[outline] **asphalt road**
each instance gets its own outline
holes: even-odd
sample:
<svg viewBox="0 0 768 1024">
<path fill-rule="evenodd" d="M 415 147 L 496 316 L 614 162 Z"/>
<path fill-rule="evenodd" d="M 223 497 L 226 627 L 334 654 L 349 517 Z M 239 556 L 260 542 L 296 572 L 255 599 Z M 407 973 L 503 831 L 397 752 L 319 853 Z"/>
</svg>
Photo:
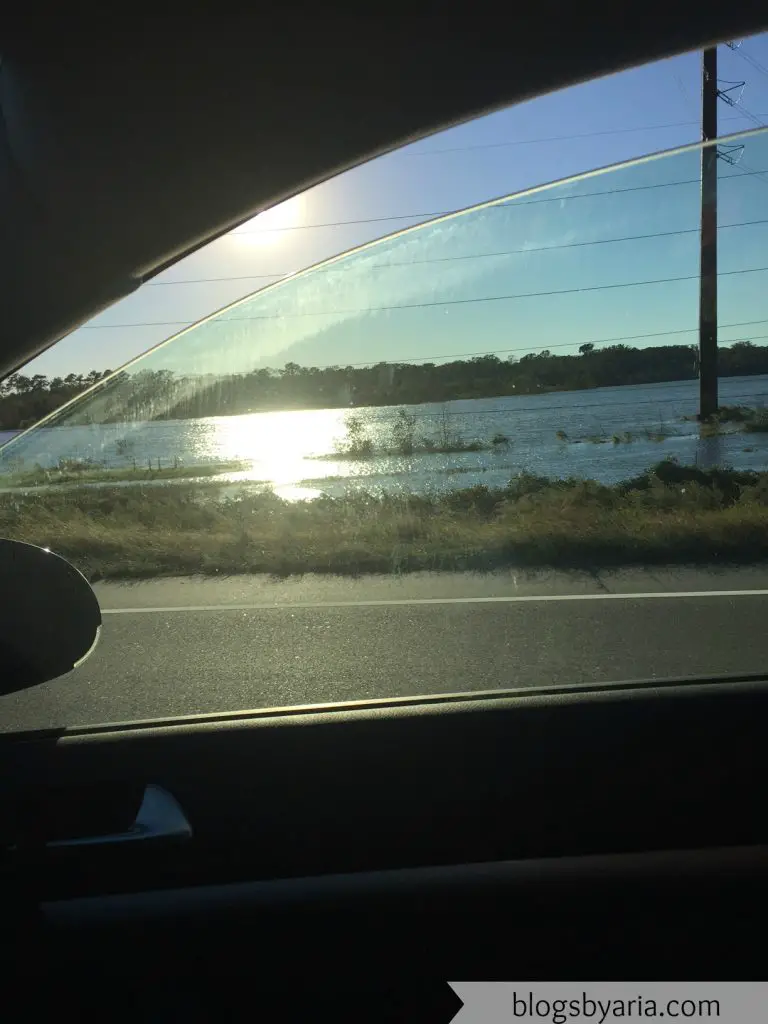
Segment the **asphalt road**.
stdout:
<svg viewBox="0 0 768 1024">
<path fill-rule="evenodd" d="M 0 697 L 0 730 L 6 731 L 152 719 L 200 713 L 494 689 L 760 672 L 768 669 L 768 572 L 761 570 L 724 573 L 693 571 L 581 575 L 429 575 L 356 581 L 313 578 L 278 584 L 262 578 L 174 581 L 97 587 L 105 618 L 101 642 L 85 664 L 67 676 L 30 690 Z"/>
</svg>

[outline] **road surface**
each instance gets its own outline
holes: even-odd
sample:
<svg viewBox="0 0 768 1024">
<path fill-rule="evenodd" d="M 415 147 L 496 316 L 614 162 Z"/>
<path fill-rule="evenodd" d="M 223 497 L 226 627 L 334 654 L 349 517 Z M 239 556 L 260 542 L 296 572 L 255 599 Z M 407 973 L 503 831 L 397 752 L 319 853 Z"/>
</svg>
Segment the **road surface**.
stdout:
<svg viewBox="0 0 768 1024">
<path fill-rule="evenodd" d="M 69 675 L 23 692 L 0 697 L 0 730 L 7 731 L 142 720 L 192 714 L 506 688 L 762 672 L 768 669 L 768 573 L 766 569 L 723 572 L 692 570 L 582 574 L 431 574 L 351 580 L 311 577 L 285 582 L 248 577 L 225 580 L 171 580 L 125 585 L 96 585 L 105 619 L 100 644 L 85 664 Z"/>
</svg>

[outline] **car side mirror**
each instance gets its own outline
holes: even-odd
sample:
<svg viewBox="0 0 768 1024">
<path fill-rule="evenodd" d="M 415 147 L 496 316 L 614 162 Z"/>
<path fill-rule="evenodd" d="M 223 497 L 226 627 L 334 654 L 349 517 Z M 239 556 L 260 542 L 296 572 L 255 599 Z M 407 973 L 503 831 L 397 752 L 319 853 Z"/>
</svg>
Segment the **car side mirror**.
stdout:
<svg viewBox="0 0 768 1024">
<path fill-rule="evenodd" d="M 54 679 L 72 670 L 84 661 L 96 646 L 100 634 L 102 619 L 97 597 L 84 576 L 65 559 L 44 548 L 8 539 L 0 539 L 0 693 L 10 693 Z"/>
</svg>

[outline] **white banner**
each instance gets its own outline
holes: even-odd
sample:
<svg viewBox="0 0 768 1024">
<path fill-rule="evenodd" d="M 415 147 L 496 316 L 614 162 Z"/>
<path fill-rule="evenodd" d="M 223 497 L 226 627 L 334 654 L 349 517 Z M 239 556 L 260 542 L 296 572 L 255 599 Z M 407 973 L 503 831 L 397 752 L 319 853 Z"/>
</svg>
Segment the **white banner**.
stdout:
<svg viewBox="0 0 768 1024">
<path fill-rule="evenodd" d="M 678 982 L 672 983 L 590 982 L 450 982 L 450 986 L 464 1004 L 453 1019 L 452 1024 L 510 1024 L 515 1021 L 560 1024 L 583 1021 L 592 1024 L 611 1024 L 615 1021 L 642 1021 L 654 1019 L 702 1021 L 717 1021 L 723 1024 L 754 1024 L 768 1020 L 768 982 Z"/>
</svg>

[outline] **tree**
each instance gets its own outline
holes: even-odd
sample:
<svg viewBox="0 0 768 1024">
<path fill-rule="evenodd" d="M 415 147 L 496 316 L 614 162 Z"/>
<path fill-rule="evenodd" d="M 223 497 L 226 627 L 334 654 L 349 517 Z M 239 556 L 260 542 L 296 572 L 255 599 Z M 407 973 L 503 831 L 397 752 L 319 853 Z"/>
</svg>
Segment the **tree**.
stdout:
<svg viewBox="0 0 768 1024">
<path fill-rule="evenodd" d="M 578 350 L 580 355 L 585 356 L 593 352 L 595 347 L 593 343 L 585 343 L 580 346 Z"/>
<path fill-rule="evenodd" d="M 10 378 L 9 383 L 13 389 L 18 394 L 28 394 L 32 387 L 32 382 L 30 378 L 26 376 L 18 374 L 15 374 Z"/>
</svg>

